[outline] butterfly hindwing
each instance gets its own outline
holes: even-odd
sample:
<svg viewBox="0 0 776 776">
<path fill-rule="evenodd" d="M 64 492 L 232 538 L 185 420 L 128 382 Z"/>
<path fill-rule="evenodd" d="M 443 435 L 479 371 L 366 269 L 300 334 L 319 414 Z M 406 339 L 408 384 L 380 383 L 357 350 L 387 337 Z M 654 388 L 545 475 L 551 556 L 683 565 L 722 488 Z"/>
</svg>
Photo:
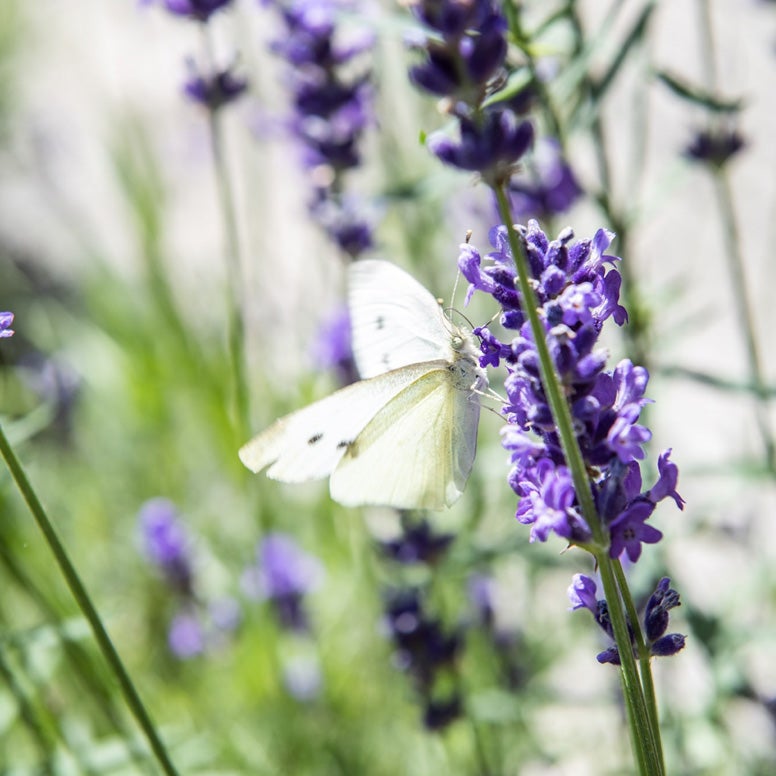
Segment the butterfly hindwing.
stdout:
<svg viewBox="0 0 776 776">
<path fill-rule="evenodd" d="M 469 392 L 460 390 L 450 376 L 449 365 L 444 364 L 427 372 L 406 387 L 385 405 L 364 428 L 353 446 L 349 447 L 330 478 L 331 497 L 344 504 L 387 504 L 399 508 L 441 509 L 452 504 L 460 496 L 471 468 L 476 444 L 476 418 L 471 415 L 479 412 L 479 402 Z M 474 436 L 462 432 L 460 423 L 470 423 L 474 420 Z"/>
</svg>

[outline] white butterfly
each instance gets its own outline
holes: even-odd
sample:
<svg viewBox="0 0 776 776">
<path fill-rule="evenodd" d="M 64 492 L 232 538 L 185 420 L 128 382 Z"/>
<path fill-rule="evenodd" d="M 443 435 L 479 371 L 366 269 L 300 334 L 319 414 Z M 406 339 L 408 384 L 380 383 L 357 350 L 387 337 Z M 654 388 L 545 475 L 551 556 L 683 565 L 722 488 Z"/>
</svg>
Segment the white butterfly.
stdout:
<svg viewBox="0 0 776 776">
<path fill-rule="evenodd" d="M 480 407 L 479 396 L 487 386 L 486 374 L 478 365 L 478 353 L 471 336 L 450 322 L 433 296 L 414 279 L 395 265 L 381 260 L 360 260 L 349 266 L 349 302 L 354 358 L 362 379 L 309 406 L 281 418 L 239 450 L 240 460 L 255 473 L 270 465 L 267 476 L 285 482 L 300 482 L 329 476 L 331 498 L 347 506 L 382 505 L 403 508 L 442 509 L 459 499 L 471 471 L 475 454 Z"/>
</svg>

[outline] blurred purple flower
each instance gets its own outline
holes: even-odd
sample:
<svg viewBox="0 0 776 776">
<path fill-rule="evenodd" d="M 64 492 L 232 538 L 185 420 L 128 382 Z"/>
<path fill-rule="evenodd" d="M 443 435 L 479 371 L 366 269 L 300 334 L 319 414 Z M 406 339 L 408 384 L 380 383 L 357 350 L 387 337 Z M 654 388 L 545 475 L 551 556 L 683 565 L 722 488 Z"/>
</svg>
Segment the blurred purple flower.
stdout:
<svg viewBox="0 0 776 776">
<path fill-rule="evenodd" d="M 53 414 L 50 427 L 67 440 L 71 432 L 73 411 L 81 386 L 81 378 L 67 362 L 55 356 L 46 356 L 38 351 L 24 355 L 19 363 L 19 372 L 26 385 L 44 402 L 51 407 Z"/>
<path fill-rule="evenodd" d="M 218 71 L 211 75 L 204 75 L 199 72 L 193 60 L 189 60 L 189 66 L 190 74 L 183 87 L 184 93 L 193 101 L 204 106 L 211 111 L 216 111 L 240 97 L 247 88 L 247 80 L 234 74 L 230 67 Z"/>
<path fill-rule="evenodd" d="M 495 615 L 494 598 L 494 590 L 495 586 L 494 579 L 490 576 L 480 573 L 474 573 L 469 578 L 467 584 L 468 597 L 479 620 L 490 628 L 493 624 Z"/>
<path fill-rule="evenodd" d="M 168 11 L 172 14 L 189 18 L 202 22 L 208 21 L 211 15 L 217 11 L 231 4 L 232 0 L 159 0 Z"/>
<path fill-rule="evenodd" d="M 367 216 L 362 205 L 354 202 L 352 198 L 341 196 L 332 199 L 328 190 L 317 188 L 309 207 L 310 213 L 333 242 L 350 258 L 355 259 L 373 247 L 373 224 Z"/>
<path fill-rule="evenodd" d="M 429 729 L 442 729 L 460 715 L 460 700 L 457 693 L 443 701 L 444 711 L 438 707 L 440 701 L 433 696 L 438 677 L 454 663 L 463 646 L 463 635 L 456 630 L 447 632 L 439 620 L 426 612 L 421 592 L 417 589 L 409 588 L 388 593 L 385 600 L 386 625 L 396 648 L 394 658 L 398 667 L 411 676 L 425 709 L 424 722 Z"/>
<path fill-rule="evenodd" d="M 15 332 L 9 328 L 12 324 L 14 319 L 14 313 L 10 312 L 0 312 L 0 338 L 7 338 L 12 336 Z"/>
<path fill-rule="evenodd" d="M 437 96 L 450 98 L 451 102 L 475 105 L 482 101 L 490 81 L 498 75 L 503 65 L 507 50 L 506 32 L 507 24 L 498 4 L 490 0 L 472 0 L 468 3 L 457 0 L 417 0 L 410 4 L 410 10 L 419 21 L 431 29 L 431 35 L 414 35 L 409 42 L 410 46 L 424 54 L 425 62 L 410 68 L 409 78 L 415 86 Z"/>
<path fill-rule="evenodd" d="M 484 181 L 494 187 L 507 181 L 514 171 L 516 164 L 533 141 L 533 129 L 529 122 L 521 121 L 518 116 L 525 104 L 524 95 L 518 95 L 512 100 L 495 101 L 486 106 L 485 99 L 498 88 L 507 50 L 507 22 L 501 10 L 501 4 L 490 0 L 416 0 L 409 6 L 416 18 L 430 30 L 429 34 L 414 33 L 409 41 L 410 46 L 424 55 L 424 62 L 409 69 L 410 80 L 421 90 L 446 98 L 446 109 L 458 119 L 458 140 L 438 131 L 428 138 L 427 146 L 442 162 L 466 171 L 479 173 Z"/>
<path fill-rule="evenodd" d="M 193 595 L 193 576 L 190 555 L 190 541 L 174 504 L 166 498 L 154 498 L 144 503 L 139 512 L 138 517 L 143 547 L 146 555 L 153 564 L 160 568 L 168 582 L 176 591 L 186 596 Z"/>
<path fill-rule="evenodd" d="M 205 636 L 199 618 L 193 613 L 185 611 L 177 613 L 171 622 L 168 632 L 168 645 L 172 653 L 180 659 L 189 659 L 203 653 L 205 646 Z"/>
<path fill-rule="evenodd" d="M 745 147 L 746 143 L 741 134 L 734 128 L 719 127 L 715 129 L 706 129 L 698 131 L 684 150 L 684 155 L 688 158 L 698 162 L 706 163 L 716 168 L 720 168 Z"/>
<path fill-rule="evenodd" d="M 353 357 L 351 338 L 351 325 L 349 313 L 347 307 L 342 307 L 326 318 L 320 325 L 314 339 L 312 349 L 312 358 L 317 370 L 334 370 L 341 385 L 347 385 L 358 380 L 358 375 Z"/>
<path fill-rule="evenodd" d="M 508 183 L 513 215 L 521 219 L 533 218 L 542 221 L 567 211 L 583 192 L 572 170 L 561 154 L 559 143 L 552 138 L 544 138 L 536 143 L 532 159 L 527 163 L 528 171 L 512 177 Z"/>
<path fill-rule="evenodd" d="M 246 568 L 242 577 L 242 587 L 247 596 L 258 599 L 272 601 L 282 627 L 302 632 L 309 629 L 302 599 L 319 584 L 323 576 L 323 569 L 318 559 L 303 551 L 289 535 L 274 533 L 266 536 L 257 547 L 255 563 Z"/>
<path fill-rule="evenodd" d="M 379 542 L 382 553 L 400 563 L 410 565 L 420 563 L 432 564 L 442 555 L 455 539 L 454 534 L 444 533 L 435 533 L 426 519 L 413 524 L 408 521 L 402 521 L 402 533 L 397 539 Z"/>
</svg>

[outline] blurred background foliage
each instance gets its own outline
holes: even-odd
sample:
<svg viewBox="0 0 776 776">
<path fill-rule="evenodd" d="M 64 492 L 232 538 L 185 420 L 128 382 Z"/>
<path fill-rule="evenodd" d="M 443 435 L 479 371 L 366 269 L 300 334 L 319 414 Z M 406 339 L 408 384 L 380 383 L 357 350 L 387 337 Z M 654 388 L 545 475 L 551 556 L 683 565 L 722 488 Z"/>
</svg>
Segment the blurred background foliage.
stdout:
<svg viewBox="0 0 776 776">
<path fill-rule="evenodd" d="M 429 563 L 399 564 L 379 544 L 401 533 L 400 519 L 388 510 L 348 510 L 329 501 L 325 482 L 295 488 L 251 476 L 236 457 L 247 435 L 234 418 L 221 229 L 204 113 L 178 97 L 183 57 L 198 45 L 195 31 L 152 7 L 82 0 L 70 8 L 3 0 L 0 20 L 0 308 L 14 311 L 16 335 L 0 345 L 0 411 L 3 422 L 182 773 L 329 774 L 616 774 L 629 758 L 615 672 L 594 662 L 600 643 L 586 618 L 568 615 L 565 590 L 580 561 L 555 543 L 528 546 L 526 530 L 516 523 L 496 417 L 484 412 L 476 467 L 465 496 L 448 512 L 428 516 L 433 531 L 455 539 Z M 547 231 L 572 223 L 581 238 L 601 224 L 617 231 L 636 334 L 609 343 L 614 353 L 636 353 L 653 368 L 655 450 L 673 445 L 689 509 L 660 525 L 667 538 L 634 569 L 634 588 L 645 596 L 663 573 L 679 588 L 688 649 L 657 670 L 670 773 L 769 774 L 775 769 L 774 482 L 764 471 L 742 350 L 726 289 L 722 241 L 705 178 L 680 158 L 681 145 L 717 104 L 661 70 L 665 51 L 689 35 L 696 4 L 612 3 L 608 10 L 572 3 L 525 3 L 522 57 L 561 68 L 554 99 L 569 137 L 568 152 L 588 194 Z M 315 331 L 342 299 L 342 268 L 334 249 L 305 218 L 306 181 L 280 119 L 287 107 L 280 64 L 267 53 L 269 10 L 243 1 L 214 24 L 219 53 L 239 50 L 251 93 L 224 121 L 245 256 L 244 283 L 252 431 L 338 387 L 335 375 L 317 370 L 311 355 Z M 2 774 L 153 774 L 157 768 L 12 481 L 4 470 L 0 480 L 0 768 Z M 458 245 L 470 227 L 482 248 L 495 217 L 488 196 L 434 162 L 417 138 L 444 121 L 408 84 L 401 35 L 410 24 L 402 9 L 386 4 L 365 16 L 375 32 L 376 118 L 355 190 L 380 213 L 379 252 L 412 270 L 436 295 L 450 297 Z M 747 100 L 741 120 L 752 150 L 733 183 L 744 220 L 749 280 L 769 385 L 776 385 L 770 332 L 774 275 L 769 250 L 774 202 L 774 119 L 757 113 L 773 84 L 776 23 L 766 3 L 712 3 L 721 42 L 718 67 L 734 62 L 723 92 Z M 225 598 L 240 604 L 240 623 L 212 637 L 202 652 L 183 660 L 168 647 L 168 629 L 182 601 L 144 554 L 137 515 L 149 498 L 171 499 L 189 537 L 198 612 Z M 392 594 L 419 592 L 441 631 L 461 639 L 455 655 L 435 677 L 434 698 L 460 697 L 465 715 L 435 730 L 391 640 L 386 614 Z M 309 625 L 302 633 L 284 627 L 270 601 L 251 598 L 241 581 L 262 536 L 288 533 L 324 570 L 303 601 Z M 763 32 L 745 65 L 736 49 L 754 28 Z M 489 586 L 487 607 L 472 589 L 484 578 Z M 467 316 L 480 323 L 493 312 L 475 307 Z M 736 17 L 735 29 L 719 29 L 727 13 Z M 692 45 L 683 63 L 695 74 Z"/>
</svg>

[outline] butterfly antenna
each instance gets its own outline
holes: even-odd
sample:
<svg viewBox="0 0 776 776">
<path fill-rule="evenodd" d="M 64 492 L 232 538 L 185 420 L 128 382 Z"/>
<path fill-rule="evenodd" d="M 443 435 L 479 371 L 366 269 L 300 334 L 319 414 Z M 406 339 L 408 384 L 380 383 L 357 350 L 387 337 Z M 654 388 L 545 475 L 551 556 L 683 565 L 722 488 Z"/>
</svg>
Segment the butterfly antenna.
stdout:
<svg viewBox="0 0 776 776">
<path fill-rule="evenodd" d="M 457 293 L 457 289 L 459 281 L 461 275 L 460 268 L 458 268 L 455 281 L 452 295 L 451 299 L 453 304 Z M 472 236 L 473 232 L 471 229 L 467 229 L 465 236 L 465 243 L 468 244 Z"/>
</svg>

